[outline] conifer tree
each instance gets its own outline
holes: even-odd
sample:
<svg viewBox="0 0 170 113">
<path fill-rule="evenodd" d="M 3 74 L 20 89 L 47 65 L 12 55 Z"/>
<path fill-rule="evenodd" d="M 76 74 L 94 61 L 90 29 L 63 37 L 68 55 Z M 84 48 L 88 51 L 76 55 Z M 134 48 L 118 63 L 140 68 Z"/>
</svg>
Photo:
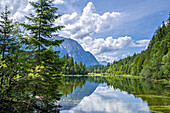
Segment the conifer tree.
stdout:
<svg viewBox="0 0 170 113">
<path fill-rule="evenodd" d="M 36 76 L 34 75 L 40 76 L 44 79 L 46 78 L 51 79 L 49 78 L 55 75 L 55 74 L 59 74 L 62 68 L 62 62 L 60 62 L 58 52 L 55 51 L 51 48 L 54 46 L 58 46 L 64 41 L 62 40 L 57 40 L 55 39 L 57 35 L 56 33 L 62 28 L 64 27 L 62 26 L 56 26 L 55 27 L 54 22 L 60 15 L 56 15 L 57 8 L 53 6 L 53 0 L 39 0 L 36 2 L 30 2 L 30 3 L 34 8 L 35 10 L 34 14 L 30 14 L 30 16 L 26 16 L 26 18 L 29 22 L 29 24 L 24 24 L 26 23 L 21 24 L 28 32 L 25 36 L 23 40 L 23 42 L 28 50 L 25 52 L 27 57 L 29 57 L 26 59 L 31 59 L 27 62 L 32 64 L 33 71 L 30 70 L 30 72 L 33 72 L 32 76 Z M 36 71 L 36 67 L 39 66 L 37 69 L 38 69 L 42 70 L 37 74 L 38 71 Z"/>
<path fill-rule="evenodd" d="M 9 11 L 7 6 L 5 6 L 5 10 L 1 12 L 0 23 L 0 56 L 0 60 L 3 61 L 3 65 L 1 66 L 0 67 L 0 93 L 5 92 L 8 90 L 12 83 L 12 82 L 16 81 L 14 79 L 17 74 L 19 68 L 18 65 L 17 56 L 16 52 L 18 52 L 20 48 L 20 46 L 16 37 L 18 33 L 18 31 L 16 29 L 16 24 L 13 23 L 12 19 L 9 19 L 9 15 L 12 13 Z"/>
<path fill-rule="evenodd" d="M 11 55 L 18 50 L 20 49 L 18 49 L 19 47 L 19 43 L 18 45 L 17 40 L 15 36 L 14 27 L 14 22 L 13 24 L 12 19 L 9 19 L 9 15 L 12 13 L 9 11 L 8 12 L 8 8 L 9 7 L 5 6 L 5 11 L 3 12 L 1 12 L 0 29 L 0 52 L 2 55 L 2 59 L 4 60 L 6 56 L 6 55 L 10 54 Z"/>
</svg>

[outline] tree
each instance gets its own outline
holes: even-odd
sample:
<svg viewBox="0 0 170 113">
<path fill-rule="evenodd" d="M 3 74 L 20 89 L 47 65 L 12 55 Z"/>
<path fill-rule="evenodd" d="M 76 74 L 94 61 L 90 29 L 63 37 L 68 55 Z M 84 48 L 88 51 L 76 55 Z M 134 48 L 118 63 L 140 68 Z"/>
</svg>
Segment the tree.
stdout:
<svg viewBox="0 0 170 113">
<path fill-rule="evenodd" d="M 13 24 L 12 19 L 9 19 L 9 15 L 12 13 L 9 11 L 7 6 L 5 6 L 5 11 L 3 12 L 1 12 L 0 28 L 0 53 L 2 53 L 2 59 L 5 60 L 6 56 L 6 55 L 10 54 L 11 55 L 18 50 L 19 50 L 19 43 L 18 45 L 17 40 L 15 36 L 16 34 L 14 30 L 14 22 Z"/>
<path fill-rule="evenodd" d="M 47 105 L 46 108 L 42 108 L 44 109 L 48 109 L 48 104 L 48 103 L 52 103 L 51 101 L 55 99 L 58 100 L 59 93 L 55 95 L 47 92 L 46 91 L 47 95 L 39 94 L 38 89 L 44 89 L 44 92 L 46 88 L 52 91 L 52 92 L 56 92 L 58 86 L 61 85 L 61 72 L 63 67 L 64 62 L 60 60 L 58 53 L 58 52 L 53 50 L 53 46 L 58 46 L 64 41 L 62 40 L 57 40 L 56 38 L 57 34 L 56 33 L 64 26 L 56 26 L 55 27 L 54 22 L 60 15 L 56 15 L 57 8 L 53 6 L 53 0 L 39 0 L 36 2 L 30 2 L 30 4 L 34 7 L 35 11 L 34 14 L 30 14 L 30 16 L 26 16 L 26 18 L 29 22 L 29 24 L 22 23 L 21 25 L 24 27 L 27 32 L 22 39 L 22 44 L 24 44 L 26 51 L 22 52 L 21 55 L 25 63 L 24 64 L 25 70 L 27 74 L 26 78 L 32 80 L 27 84 L 31 84 L 31 87 L 34 87 L 34 89 L 31 93 L 32 96 L 31 99 L 35 98 L 37 95 L 45 97 L 44 98 L 44 105 Z M 22 76 L 22 73 L 19 75 Z"/>
<path fill-rule="evenodd" d="M 164 78 L 168 80 L 170 79 L 170 51 L 166 54 L 168 55 L 166 55 L 161 59 L 163 59 L 162 62 L 163 66 L 162 64 L 161 69 L 163 73 L 163 77 L 161 78 Z"/>
<path fill-rule="evenodd" d="M 52 46 L 58 46 L 64 41 L 62 40 L 56 40 L 56 36 L 57 36 L 56 32 L 60 30 L 64 26 L 56 26 L 55 27 L 54 22 L 60 15 L 56 15 L 57 8 L 53 6 L 53 0 L 40 0 L 36 2 L 30 2 L 30 4 L 34 7 L 35 11 L 34 14 L 30 14 L 30 16 L 26 16 L 26 18 L 29 22 L 29 24 L 24 24 L 26 23 L 20 24 L 30 33 L 26 33 L 25 36 L 22 41 L 26 46 L 27 51 L 25 52 L 28 60 L 30 60 L 28 62 L 32 64 L 32 67 L 33 71 L 30 70 L 30 71 L 33 75 L 37 74 L 37 77 L 40 73 L 35 72 L 36 67 L 39 66 L 41 71 L 42 72 L 40 76 L 44 79 L 46 78 L 50 79 L 50 76 L 57 76 L 54 74 L 59 74 L 63 66 L 62 62 L 59 60 L 59 56 L 57 53 L 59 52 L 54 51 L 52 48 Z"/>
<path fill-rule="evenodd" d="M 0 60 L 4 61 L 3 62 L 0 67 L 0 95 L 6 95 L 6 93 L 8 93 L 12 84 L 15 82 L 15 79 L 17 75 L 19 68 L 20 68 L 18 64 L 19 64 L 18 60 L 18 56 L 16 52 L 19 52 L 20 46 L 16 37 L 19 31 L 16 30 L 17 26 L 16 27 L 16 23 L 13 23 L 12 19 L 9 19 L 9 16 L 11 12 L 9 11 L 7 6 L 5 6 L 5 10 L 1 12 L 0 27 L 0 53 L 2 56 L 0 55 Z"/>
<path fill-rule="evenodd" d="M 74 71 L 77 75 L 79 71 L 79 68 L 77 62 L 75 60 L 74 67 Z"/>
<path fill-rule="evenodd" d="M 15 47 L 21 47 L 17 45 L 17 44 L 12 31 L 13 30 L 13 26 L 8 18 L 9 11 L 5 10 L 2 14 L 2 20 L 0 26 L 0 31 L 1 35 L 0 42 L 0 49 L 3 55 L 2 58 L 3 62 L 0 55 L 0 83 L 1 81 L 0 90 L 0 102 L 2 102 L 0 109 L 1 112 L 34 112 L 32 111 L 41 112 L 53 112 L 57 106 L 53 104 L 55 101 L 60 99 L 61 94 L 57 88 L 58 88 L 61 83 L 61 76 L 60 74 L 63 66 L 63 62 L 59 58 L 58 52 L 52 49 L 53 46 L 59 46 L 64 40 L 56 40 L 55 37 L 57 36 L 56 32 L 64 26 L 59 26 L 55 27 L 53 23 L 59 16 L 55 16 L 57 8 L 52 5 L 53 0 L 40 0 L 37 2 L 31 2 L 31 4 L 35 9 L 35 15 L 31 14 L 30 17 L 25 17 L 29 20 L 29 24 L 24 24 L 26 23 L 21 24 L 27 31 L 22 39 L 22 43 L 26 50 L 27 51 L 21 52 Z M 15 54 L 16 51 L 19 51 L 18 54 Z M 11 81 L 12 78 L 15 82 Z M 39 95 L 39 98 L 35 97 Z"/>
</svg>

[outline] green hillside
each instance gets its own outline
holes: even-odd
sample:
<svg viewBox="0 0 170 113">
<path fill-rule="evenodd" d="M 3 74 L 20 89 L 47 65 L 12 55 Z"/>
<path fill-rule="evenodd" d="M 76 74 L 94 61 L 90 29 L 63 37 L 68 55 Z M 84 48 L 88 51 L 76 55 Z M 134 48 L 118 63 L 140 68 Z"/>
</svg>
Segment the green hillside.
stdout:
<svg viewBox="0 0 170 113">
<path fill-rule="evenodd" d="M 119 61 L 114 62 L 108 69 L 108 73 L 109 72 L 114 75 L 130 74 L 135 76 L 143 76 L 148 78 L 161 79 L 169 79 L 170 77 L 170 17 L 167 22 L 168 23 L 163 23 L 157 30 L 154 35 L 147 49 L 138 54 L 134 54 L 134 55 L 130 57 L 130 56 L 124 59 L 122 59 Z"/>
</svg>

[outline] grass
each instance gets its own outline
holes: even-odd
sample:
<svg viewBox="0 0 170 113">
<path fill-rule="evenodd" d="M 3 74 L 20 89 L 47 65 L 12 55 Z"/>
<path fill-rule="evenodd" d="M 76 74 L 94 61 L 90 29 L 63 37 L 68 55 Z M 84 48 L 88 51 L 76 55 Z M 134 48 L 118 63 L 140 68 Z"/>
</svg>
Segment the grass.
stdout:
<svg viewBox="0 0 170 113">
<path fill-rule="evenodd" d="M 113 75 L 106 73 L 88 73 L 88 75 L 63 75 L 66 76 L 96 76 L 109 77 L 120 77 L 133 78 L 144 78 L 142 76 L 138 76 L 126 75 Z"/>
<path fill-rule="evenodd" d="M 89 73 L 86 75 L 63 75 L 66 76 L 79 76 L 77 77 L 86 76 L 95 76 L 108 77 L 119 77 L 130 78 L 139 79 L 146 78 L 142 76 L 138 76 L 126 75 L 112 75 L 108 73 Z M 160 82 L 164 84 L 169 84 L 165 87 L 170 87 L 170 80 L 162 79 L 157 80 L 155 79 L 150 79 L 151 81 L 156 82 Z"/>
<path fill-rule="evenodd" d="M 105 73 L 88 73 L 89 76 L 104 76 L 108 74 Z"/>
<path fill-rule="evenodd" d="M 89 76 L 87 75 L 62 75 L 65 76 L 71 76 L 69 77 L 74 76 L 78 77 L 85 76 Z"/>
<path fill-rule="evenodd" d="M 134 78 L 138 79 L 141 78 L 145 78 L 141 76 L 137 76 L 127 75 L 115 75 L 115 76 L 128 78 Z"/>
<path fill-rule="evenodd" d="M 170 97 L 169 96 L 161 95 L 134 95 L 140 97 L 155 98 L 165 98 L 170 99 Z"/>
<path fill-rule="evenodd" d="M 133 78 L 145 78 L 141 76 L 137 76 L 127 75 L 113 75 L 106 73 L 88 73 L 89 76 L 99 76 L 112 77 L 120 77 Z"/>
<path fill-rule="evenodd" d="M 150 110 L 154 113 L 169 113 L 170 111 L 170 105 L 166 105 L 168 106 L 150 106 Z"/>
</svg>

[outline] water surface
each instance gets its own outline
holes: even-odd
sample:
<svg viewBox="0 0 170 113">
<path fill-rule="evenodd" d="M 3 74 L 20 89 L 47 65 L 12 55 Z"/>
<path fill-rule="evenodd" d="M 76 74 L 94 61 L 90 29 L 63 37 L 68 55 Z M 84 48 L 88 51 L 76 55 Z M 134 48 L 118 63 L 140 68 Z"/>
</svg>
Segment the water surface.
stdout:
<svg viewBox="0 0 170 113">
<path fill-rule="evenodd" d="M 170 103 L 169 99 L 169 91 L 170 91 L 168 87 L 166 87 L 166 84 L 154 83 L 149 82 L 141 79 L 116 78 L 111 78 L 103 77 L 105 78 L 97 77 L 66 77 L 68 78 L 64 78 L 63 82 L 64 82 L 66 86 L 70 86 L 69 91 L 70 89 L 69 93 L 67 93 L 61 98 L 60 103 L 61 106 L 60 111 L 62 113 L 116 113 L 140 113 L 161 112 L 169 112 L 169 107 Z"/>
<path fill-rule="evenodd" d="M 102 84 L 102 83 L 97 85 L 93 83 L 89 83 L 89 81 L 87 81 L 85 85 L 81 88 L 83 89 L 78 88 L 75 90 L 74 90 L 72 94 L 65 96 L 62 97 L 60 103 L 63 107 L 61 110 L 61 113 L 82 113 L 86 112 L 91 113 L 114 113 L 112 112 L 119 113 L 131 113 L 135 112 L 140 113 L 138 112 L 145 113 L 150 113 L 150 111 L 147 102 L 145 102 L 140 98 L 136 98 L 133 94 L 129 94 L 126 92 L 119 89 L 115 89 L 112 87 L 107 85 L 106 83 Z M 90 88 L 86 86 L 91 86 L 89 87 L 94 88 L 92 94 L 88 94 L 89 89 L 87 88 Z M 87 92 L 85 93 L 80 93 L 82 92 Z M 69 106 L 70 104 L 70 108 Z"/>
</svg>

